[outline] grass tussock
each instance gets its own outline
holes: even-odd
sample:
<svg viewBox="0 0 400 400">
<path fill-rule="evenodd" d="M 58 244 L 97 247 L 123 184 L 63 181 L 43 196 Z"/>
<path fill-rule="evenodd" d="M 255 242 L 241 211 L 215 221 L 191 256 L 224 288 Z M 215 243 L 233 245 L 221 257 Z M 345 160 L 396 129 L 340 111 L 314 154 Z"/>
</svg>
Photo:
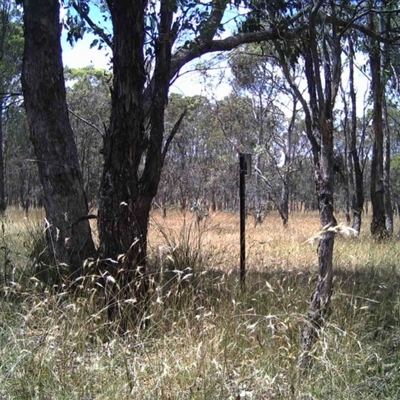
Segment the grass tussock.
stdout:
<svg viewBox="0 0 400 400">
<path fill-rule="evenodd" d="M 24 220 L 15 213 L 4 220 L 0 238 L 0 264 L 3 278 L 0 299 L 0 399 L 336 399 L 396 399 L 400 393 L 400 359 L 399 244 L 396 238 L 385 243 L 372 241 L 365 229 L 360 238 L 337 238 L 335 245 L 335 275 L 331 314 L 313 351 L 314 363 L 310 370 L 300 370 L 297 363 L 301 354 L 299 335 L 316 279 L 316 245 L 303 244 L 319 230 L 318 215 L 293 215 L 288 228 L 283 228 L 278 216 L 270 215 L 261 227 L 248 223 L 246 291 L 241 291 L 238 282 L 239 250 L 239 221 L 235 215 L 216 214 L 198 225 L 191 214 L 172 213 L 165 219 L 156 213 L 152 218 L 149 243 L 149 272 L 152 283 L 151 298 L 142 318 L 144 323 L 124 336 L 118 335 L 107 320 L 107 309 L 98 299 L 95 285 L 74 293 L 64 290 L 53 291 L 42 286 L 37 278 L 32 278 L 32 249 L 42 230 L 34 228 L 42 215 Z M 14 271 L 12 281 L 8 271 Z"/>
</svg>

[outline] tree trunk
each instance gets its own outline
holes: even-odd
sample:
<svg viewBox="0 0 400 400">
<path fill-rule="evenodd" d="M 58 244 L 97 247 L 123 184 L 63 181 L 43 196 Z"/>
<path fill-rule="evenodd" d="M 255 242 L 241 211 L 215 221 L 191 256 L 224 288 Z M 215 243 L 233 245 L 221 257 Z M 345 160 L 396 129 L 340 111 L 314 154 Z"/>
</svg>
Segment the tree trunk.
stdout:
<svg viewBox="0 0 400 400">
<path fill-rule="evenodd" d="M 346 118 L 346 123 L 344 127 L 345 133 L 345 155 L 347 175 L 345 184 L 346 202 L 345 206 L 346 220 L 347 224 L 351 224 L 351 218 L 352 198 L 355 191 L 354 182 L 354 172 L 353 161 L 351 153 L 351 128 L 348 127 L 348 110 L 346 105 L 345 107 Z M 346 101 L 344 97 L 343 96 L 343 100 Z"/>
<path fill-rule="evenodd" d="M 391 236 L 393 233 L 393 210 L 391 197 L 390 182 L 390 167 L 391 147 L 390 143 L 391 141 L 390 136 L 390 132 L 386 99 L 385 100 L 384 110 L 385 118 L 385 143 L 384 150 L 385 148 L 384 161 L 384 191 L 385 213 L 385 224 L 387 232 Z"/>
<path fill-rule="evenodd" d="M 172 20 L 172 3 L 163 2 L 160 11 L 159 38 L 156 48 L 156 57 L 151 107 L 145 113 L 144 96 L 146 80 L 143 51 L 145 36 L 145 0 L 130 2 L 109 0 L 109 5 L 114 31 L 113 58 L 113 69 L 114 75 L 110 127 L 104 139 L 104 168 L 101 182 L 98 221 L 100 244 L 100 255 L 109 271 L 114 271 L 118 289 L 113 291 L 110 303 L 116 306 L 110 308 L 110 317 L 114 319 L 116 312 L 123 313 L 120 322 L 121 331 L 125 330 L 130 317 L 137 323 L 137 313 L 143 309 L 148 286 L 148 282 L 145 274 L 147 247 L 148 224 L 152 200 L 156 195 L 167 148 L 167 143 L 163 150 L 164 114 L 168 96 L 172 37 L 168 33 Z M 130 298 L 135 305 L 133 310 L 123 310 L 122 306 Z M 171 136 L 165 141 L 170 144 Z"/>
<path fill-rule="evenodd" d="M 383 101 L 384 136 L 384 167 L 383 176 L 385 213 L 385 224 L 387 232 L 391 236 L 393 233 L 393 212 L 391 196 L 390 173 L 391 151 L 391 144 L 389 120 L 387 95 L 382 89 Z M 390 51 L 388 42 L 383 44 L 382 59 L 382 70 L 385 71 L 390 70 Z M 381 31 L 385 32 L 385 35 L 388 37 L 391 30 L 391 15 L 389 13 L 381 17 Z M 382 78 L 382 83 L 383 89 L 385 88 L 387 79 Z"/>
<path fill-rule="evenodd" d="M 11 2 L 6 2 L 4 1 L 0 3 L 1 8 L 0 11 L 0 65 L 2 66 L 0 88 L 1 93 L 0 98 L 0 215 L 4 215 L 6 209 L 5 178 L 4 148 L 3 141 L 4 143 L 5 125 L 5 117 L 6 101 L 5 94 L 8 90 L 6 82 L 11 80 L 9 76 L 7 79 L 7 64 L 10 60 L 7 60 L 7 45 L 9 41 L 9 33 L 11 29 L 11 17 L 12 9 Z"/>
<path fill-rule="evenodd" d="M 23 92 L 30 130 L 30 137 L 34 147 L 41 181 L 44 193 L 44 204 L 46 213 L 48 245 L 59 268 L 58 273 L 62 272 L 62 268 L 69 267 L 69 272 L 76 276 L 80 270 L 84 259 L 94 255 L 95 251 L 88 219 L 88 207 L 83 187 L 82 176 L 72 130 L 69 122 L 63 74 L 60 39 L 59 0 L 24 0 L 24 22 L 25 42 L 22 81 Z"/>
<path fill-rule="evenodd" d="M 6 208 L 5 182 L 4 159 L 4 148 L 3 144 L 4 138 L 3 119 L 4 105 L 4 99 L 2 95 L 0 98 L 0 215 L 4 215 Z"/>
<path fill-rule="evenodd" d="M 307 323 L 301 331 L 301 342 L 304 354 L 300 361 L 301 366 L 308 366 L 310 362 L 310 351 L 329 309 L 332 291 L 334 232 L 327 230 L 337 224 L 333 212 L 333 108 L 340 78 L 340 47 L 337 47 L 337 36 L 335 42 L 331 42 L 336 46 L 332 48 L 332 59 L 326 59 L 325 67 L 325 92 L 323 89 L 320 71 L 321 62 L 315 41 L 316 34 L 314 22 L 310 22 L 310 42 L 306 43 L 303 55 L 305 63 L 305 69 L 309 95 L 309 102 L 306 101 L 292 79 L 282 51 L 280 55 L 284 74 L 301 103 L 306 116 L 306 133 L 311 145 L 315 170 L 315 182 L 320 214 L 320 222 L 323 233 L 320 238 L 318 249 L 318 282 L 313 294 L 307 315 Z M 325 57 L 329 58 L 326 47 Z"/>
<path fill-rule="evenodd" d="M 281 216 L 284 227 L 287 227 L 289 218 L 289 211 L 290 189 L 290 184 L 292 157 L 292 136 L 297 114 L 297 105 L 296 98 L 297 97 L 293 96 L 293 106 L 292 117 L 288 129 L 287 137 L 285 145 L 285 149 L 283 170 L 283 178 L 281 195 L 280 208 L 282 211 Z"/>
<path fill-rule="evenodd" d="M 285 174 L 282 184 L 282 188 L 280 206 L 281 213 L 280 213 L 284 229 L 285 228 L 287 228 L 289 219 L 289 209 L 290 187 L 290 179 L 289 174 Z"/>
<path fill-rule="evenodd" d="M 328 312 L 330 304 L 332 291 L 333 269 L 334 232 L 328 230 L 336 225 L 336 220 L 334 216 L 333 201 L 333 127 L 330 123 L 322 134 L 321 151 L 321 163 L 319 167 L 316 171 L 318 178 L 320 214 L 321 227 L 323 231 L 319 241 L 318 250 L 318 282 L 313 294 L 307 315 L 308 325 L 302 330 L 302 347 L 308 353 L 311 349 L 319 330 L 323 326 L 324 320 Z M 303 361 L 308 363 L 308 356 Z"/>
<path fill-rule="evenodd" d="M 343 179 L 344 190 L 345 194 L 345 201 L 344 210 L 347 224 L 351 223 L 350 209 L 351 205 L 351 195 L 354 191 L 353 168 L 349 142 L 350 142 L 349 121 L 349 113 L 346 96 L 343 88 L 341 88 L 342 94 L 342 98 L 344 106 L 344 116 L 343 121 L 341 125 L 344 133 L 344 164 L 347 174 L 341 173 L 340 174 Z"/>
<path fill-rule="evenodd" d="M 383 91 L 381 72 L 381 63 L 380 46 L 378 42 L 373 42 L 369 53 L 371 74 L 371 89 L 373 100 L 373 124 L 374 142 L 372 151 L 371 170 L 371 194 L 372 212 L 371 233 L 376 239 L 381 239 L 389 235 L 386 227 L 386 223 L 384 193 L 383 145 L 384 137 L 382 109 Z M 374 32 L 374 14 L 370 13 L 370 29 Z"/>
<path fill-rule="evenodd" d="M 317 102 L 317 97 L 311 96 L 311 106 L 313 117 L 315 133 L 314 137 L 320 137 L 319 155 L 316 159 L 315 170 L 315 181 L 317 190 L 320 215 L 320 224 L 323 232 L 319 239 L 318 252 L 318 281 L 312 297 L 307 316 L 307 325 L 303 328 L 301 337 L 302 347 L 305 352 L 305 357 L 300 361 L 303 366 L 308 365 L 309 361 L 309 353 L 328 312 L 332 293 L 333 265 L 334 232 L 327 230 L 336 225 L 336 221 L 334 217 L 333 198 L 333 184 L 334 180 L 333 165 L 334 161 L 333 156 L 333 103 L 330 93 L 331 89 L 328 86 L 326 97 L 324 102 L 326 106 L 322 109 L 318 109 Z M 315 87 L 310 90 L 312 91 L 322 83 L 315 77 L 319 73 L 317 69 L 308 64 L 307 74 L 309 85 L 312 81 Z M 327 79 L 326 84 L 330 85 L 330 80 Z"/>
<path fill-rule="evenodd" d="M 341 55 L 340 36 L 335 25 L 332 25 L 331 40 L 327 40 L 327 32 L 324 32 L 321 49 L 317 46 L 314 16 L 313 13 L 310 18 L 310 45 L 305 51 L 308 63 L 306 63 L 306 72 L 310 97 L 310 106 L 316 138 L 320 137 L 319 162 L 315 164 L 316 174 L 316 184 L 318 196 L 320 213 L 320 222 L 322 230 L 318 247 L 318 282 L 313 294 L 307 316 L 308 324 L 303 328 L 301 337 L 304 356 L 300 362 L 302 366 L 308 366 L 310 361 L 310 351 L 328 313 L 332 294 L 334 233 L 332 229 L 336 224 L 333 205 L 334 195 L 334 169 L 333 144 L 334 140 L 333 117 L 333 110 L 340 82 L 341 68 Z M 323 69 L 324 87 L 322 82 L 320 69 Z M 334 6 L 331 13 L 335 13 Z"/>
<path fill-rule="evenodd" d="M 113 65 L 114 78 L 112 96 L 112 103 L 109 129 L 104 138 L 104 163 L 100 191 L 98 222 L 100 244 L 99 253 L 101 258 L 108 261 L 104 267 L 116 279 L 118 287 L 114 291 L 109 302 L 109 317 L 114 320 L 122 302 L 130 298 L 137 303 L 147 289 L 140 281 L 145 265 L 148 222 L 152 198 L 143 194 L 141 189 L 145 183 L 140 180 L 139 170 L 142 166 L 142 155 L 147 145 L 146 142 L 142 101 L 142 93 L 145 81 L 144 59 L 143 55 L 144 33 L 143 17 L 144 7 L 141 0 L 136 3 L 116 1 L 109 4 L 114 30 Z M 119 320 L 125 325 L 127 316 L 125 315 Z M 120 326 L 123 331 L 125 326 Z"/>
<path fill-rule="evenodd" d="M 355 55 L 353 42 L 350 36 L 349 38 L 350 55 L 349 66 L 349 72 L 350 94 L 352 111 L 351 112 L 350 145 L 349 151 L 351 155 L 354 172 L 354 181 L 355 185 L 352 197 L 353 221 L 352 227 L 359 233 L 360 233 L 362 221 L 362 213 L 364 205 L 363 173 L 360 163 L 360 161 L 357 149 L 357 122 L 356 95 L 354 81 L 354 59 Z"/>
</svg>

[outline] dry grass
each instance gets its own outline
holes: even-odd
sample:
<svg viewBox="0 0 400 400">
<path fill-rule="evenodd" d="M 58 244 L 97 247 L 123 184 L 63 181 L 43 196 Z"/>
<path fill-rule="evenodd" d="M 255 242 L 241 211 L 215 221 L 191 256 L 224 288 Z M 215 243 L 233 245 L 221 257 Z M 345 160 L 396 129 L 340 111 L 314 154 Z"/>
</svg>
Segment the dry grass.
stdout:
<svg viewBox="0 0 400 400">
<path fill-rule="evenodd" d="M 310 370 L 299 370 L 297 365 L 300 354 L 299 336 L 316 276 L 316 245 L 302 244 L 319 230 L 318 216 L 314 214 L 293 215 L 288 228 L 284 230 L 277 215 L 269 215 L 263 225 L 255 227 L 249 220 L 247 234 L 247 290 L 243 293 L 237 284 L 239 257 L 239 221 L 235 215 L 215 214 L 198 227 L 190 214 L 170 213 L 166 219 L 155 213 L 150 224 L 149 260 L 156 285 L 146 315 L 148 328 L 134 330 L 124 337 L 114 334 L 92 288 L 78 295 L 42 289 L 36 280 L 24 280 L 15 285 L 3 284 L 0 309 L 0 399 L 11 399 L 361 399 L 396 399 L 400 392 L 399 350 L 400 346 L 399 259 L 400 246 L 397 240 L 380 243 L 372 242 L 366 225 L 360 239 L 337 238 L 335 246 L 335 288 L 332 313 L 314 350 L 315 364 Z M 32 217 L 28 223 L 15 213 L 5 221 L 0 250 L 0 263 L 8 269 L 15 268 L 17 277 L 28 277 L 30 247 L 34 242 L 34 232 L 40 230 Z M 159 275 L 160 261 L 163 265 L 163 275 Z"/>
</svg>

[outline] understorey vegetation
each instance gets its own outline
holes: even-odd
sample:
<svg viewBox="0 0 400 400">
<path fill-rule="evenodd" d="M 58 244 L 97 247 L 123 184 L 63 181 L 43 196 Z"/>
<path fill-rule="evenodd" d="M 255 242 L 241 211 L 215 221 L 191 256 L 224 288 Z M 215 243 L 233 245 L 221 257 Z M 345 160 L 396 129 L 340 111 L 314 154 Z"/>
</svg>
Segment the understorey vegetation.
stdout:
<svg viewBox="0 0 400 400">
<path fill-rule="evenodd" d="M 236 215 L 224 213 L 212 214 L 202 226 L 198 226 L 195 215 L 171 211 L 165 220 L 161 211 L 152 213 L 149 236 L 149 277 L 151 288 L 147 306 L 136 328 L 122 335 L 118 333 L 117 323 L 109 321 L 101 285 L 113 283 L 95 274 L 75 283 L 73 292 L 67 287 L 73 282 L 65 282 L 61 287 L 45 286 L 36 274 L 45 242 L 41 225 L 42 213 L 32 214 L 28 220 L 19 212 L 9 209 L 3 223 L 0 254 L 2 266 L 0 344 L 0 397 L 10 399 L 32 398 L 83 399 L 179 399 L 321 399 L 325 398 L 372 399 L 396 398 L 400 390 L 399 355 L 400 338 L 399 309 L 399 244 L 395 240 L 382 243 L 374 241 L 366 229 L 360 238 L 337 237 L 335 249 L 334 307 L 311 352 L 312 366 L 304 369 L 299 366 L 304 351 L 299 340 L 315 278 L 315 254 L 317 243 L 310 240 L 319 229 L 317 213 L 294 213 L 287 228 L 283 228 L 278 213 L 271 212 L 262 226 L 249 226 L 248 274 L 246 291 L 242 291 L 238 283 L 238 241 L 239 221 Z"/>
</svg>

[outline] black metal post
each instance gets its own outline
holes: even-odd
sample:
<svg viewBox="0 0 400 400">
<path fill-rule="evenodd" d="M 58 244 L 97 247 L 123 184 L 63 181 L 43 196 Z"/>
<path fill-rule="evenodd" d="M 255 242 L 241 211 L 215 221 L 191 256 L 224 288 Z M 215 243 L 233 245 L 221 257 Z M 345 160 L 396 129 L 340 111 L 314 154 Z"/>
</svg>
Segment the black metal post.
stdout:
<svg viewBox="0 0 400 400">
<path fill-rule="evenodd" d="M 244 154 L 240 153 L 239 156 L 239 162 L 240 172 L 239 187 L 240 209 L 240 283 L 243 289 L 245 285 L 246 268 L 245 265 L 246 252 L 245 237 L 245 222 L 246 218 L 245 203 L 245 179 L 246 171 L 245 158 Z"/>
</svg>

